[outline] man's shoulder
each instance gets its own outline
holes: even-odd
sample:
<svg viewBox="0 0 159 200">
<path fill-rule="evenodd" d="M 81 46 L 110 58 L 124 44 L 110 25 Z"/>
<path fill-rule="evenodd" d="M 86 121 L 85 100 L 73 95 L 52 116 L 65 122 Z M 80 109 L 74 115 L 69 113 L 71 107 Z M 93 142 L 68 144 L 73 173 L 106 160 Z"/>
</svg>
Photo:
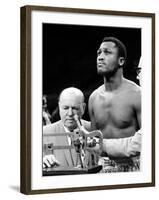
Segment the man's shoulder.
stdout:
<svg viewBox="0 0 159 200">
<path fill-rule="evenodd" d="M 127 87 L 126 91 L 127 99 L 129 99 L 129 102 L 133 102 L 134 103 L 135 101 L 135 104 L 139 104 L 140 106 L 141 100 L 141 87 L 136 84 L 136 83 L 126 79 L 126 85 L 127 83 L 126 89 Z"/>
<path fill-rule="evenodd" d="M 104 84 L 100 86 L 91 93 L 90 98 L 91 99 L 95 98 L 96 95 L 104 90 Z"/>
<path fill-rule="evenodd" d="M 140 94 L 141 92 L 141 87 L 134 82 L 127 79 L 125 79 L 125 83 L 126 87 L 127 88 L 129 92 L 138 93 Z"/>
<path fill-rule="evenodd" d="M 46 134 L 53 133 L 58 131 L 58 129 L 62 128 L 62 124 L 61 120 L 58 121 L 51 124 L 49 124 L 43 127 L 43 133 Z"/>
</svg>

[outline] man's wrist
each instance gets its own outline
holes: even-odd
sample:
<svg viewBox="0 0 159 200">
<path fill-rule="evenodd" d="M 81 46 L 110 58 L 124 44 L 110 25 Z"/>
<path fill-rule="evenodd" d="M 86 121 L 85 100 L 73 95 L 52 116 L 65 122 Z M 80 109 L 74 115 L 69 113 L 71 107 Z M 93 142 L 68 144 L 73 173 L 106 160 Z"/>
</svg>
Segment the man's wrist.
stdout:
<svg viewBox="0 0 159 200">
<path fill-rule="evenodd" d="M 108 156 L 106 146 L 106 139 L 103 139 L 102 145 L 101 149 L 102 148 L 101 156 Z"/>
</svg>

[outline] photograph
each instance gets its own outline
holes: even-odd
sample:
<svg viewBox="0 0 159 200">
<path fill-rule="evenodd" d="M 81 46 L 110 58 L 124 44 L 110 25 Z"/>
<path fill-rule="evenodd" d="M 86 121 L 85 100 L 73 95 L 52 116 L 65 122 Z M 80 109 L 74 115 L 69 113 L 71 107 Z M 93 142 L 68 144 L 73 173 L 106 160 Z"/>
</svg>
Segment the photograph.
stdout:
<svg viewBox="0 0 159 200">
<path fill-rule="evenodd" d="M 139 64 L 141 57 L 141 29 L 133 28 L 90 26 L 51 24 L 43 24 L 43 123 L 43 171 L 44 175 L 53 175 L 67 173 L 65 174 L 76 173 L 84 173 L 94 168 L 94 173 L 102 173 L 140 171 L 141 132 L 141 99 L 140 76 L 141 68 Z M 98 140 L 100 135 L 94 136 L 90 136 L 96 132 L 101 132 L 103 143 L 109 143 L 104 145 L 101 153 L 95 152 L 94 148 L 100 147 Z M 131 147 L 130 149 L 127 140 L 131 140 Z M 135 134 L 135 140 L 132 144 L 133 137 Z M 111 147 L 106 150 L 110 142 Z M 118 138 L 120 142 L 118 145 Z M 112 148 L 114 145 L 116 149 Z"/>
<path fill-rule="evenodd" d="M 34 6 L 23 6 L 21 10 L 21 117 L 21 152 L 21 192 L 27 194 L 34 194 L 56 192 L 64 192 L 81 191 L 154 186 L 155 176 L 155 154 L 154 145 L 155 141 L 154 130 L 154 114 L 155 58 L 155 15 L 151 13 L 145 13 L 99 10 Z"/>
</svg>

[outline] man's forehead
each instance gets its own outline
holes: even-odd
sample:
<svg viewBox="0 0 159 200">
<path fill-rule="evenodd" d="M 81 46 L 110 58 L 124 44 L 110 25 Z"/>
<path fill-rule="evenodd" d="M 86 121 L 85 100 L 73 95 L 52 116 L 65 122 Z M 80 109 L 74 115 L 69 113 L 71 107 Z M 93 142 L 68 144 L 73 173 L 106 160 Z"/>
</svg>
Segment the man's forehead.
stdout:
<svg viewBox="0 0 159 200">
<path fill-rule="evenodd" d="M 76 102 L 74 103 L 79 102 L 81 103 L 82 102 L 84 98 L 82 93 L 78 91 L 74 90 L 65 90 L 65 91 L 61 93 L 59 101 L 61 102 L 65 101 L 64 102 L 68 101 L 66 102 Z"/>
<path fill-rule="evenodd" d="M 77 105 L 77 106 L 81 105 L 82 101 L 82 99 L 77 96 L 71 96 L 67 95 L 69 96 L 62 96 L 62 98 L 60 98 L 60 102 L 58 102 L 62 105 L 75 106 Z"/>
<path fill-rule="evenodd" d="M 65 102 L 61 102 L 60 105 L 60 106 L 65 107 L 69 107 L 73 108 L 74 107 L 79 107 L 77 108 L 81 107 L 81 103 L 74 103 L 76 104 L 69 102 L 70 103 Z"/>
<path fill-rule="evenodd" d="M 116 44 L 114 42 L 110 41 L 104 41 L 106 42 L 102 42 L 100 46 L 100 48 L 116 48 Z"/>
<path fill-rule="evenodd" d="M 59 105 L 62 109 L 63 107 L 72 108 L 76 108 L 80 109 L 82 105 L 81 103 L 69 102 L 60 102 Z"/>
</svg>

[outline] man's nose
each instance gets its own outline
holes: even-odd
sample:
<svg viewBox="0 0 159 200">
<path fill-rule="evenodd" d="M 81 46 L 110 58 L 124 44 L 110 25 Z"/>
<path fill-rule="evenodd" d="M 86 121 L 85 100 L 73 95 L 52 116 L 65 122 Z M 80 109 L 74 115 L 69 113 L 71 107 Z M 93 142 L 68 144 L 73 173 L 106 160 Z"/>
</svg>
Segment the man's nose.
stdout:
<svg viewBox="0 0 159 200">
<path fill-rule="evenodd" d="M 104 53 L 102 52 L 98 55 L 97 60 L 103 60 L 104 58 Z"/>
<path fill-rule="evenodd" d="M 72 108 L 69 108 L 68 113 L 69 116 L 72 116 L 73 115 L 73 111 Z"/>
</svg>

